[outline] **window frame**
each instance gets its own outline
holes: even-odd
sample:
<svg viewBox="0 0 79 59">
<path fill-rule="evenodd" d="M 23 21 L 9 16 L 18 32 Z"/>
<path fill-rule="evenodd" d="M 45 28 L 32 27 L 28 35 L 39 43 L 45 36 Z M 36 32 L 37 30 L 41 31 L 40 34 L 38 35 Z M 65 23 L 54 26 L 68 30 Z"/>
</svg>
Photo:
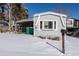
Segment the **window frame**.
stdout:
<svg viewBox="0 0 79 59">
<path fill-rule="evenodd" d="M 56 30 L 57 28 L 57 20 L 44 20 L 40 21 L 40 24 L 42 22 L 43 23 L 39 25 L 41 26 L 42 24 L 42 27 L 39 29 L 44 30 Z M 52 29 L 46 29 L 44 26 L 45 26 L 44 23 L 45 22 L 52 22 Z M 54 21 L 55 23 L 56 21 L 56 26 L 53 25 L 55 25 Z"/>
</svg>

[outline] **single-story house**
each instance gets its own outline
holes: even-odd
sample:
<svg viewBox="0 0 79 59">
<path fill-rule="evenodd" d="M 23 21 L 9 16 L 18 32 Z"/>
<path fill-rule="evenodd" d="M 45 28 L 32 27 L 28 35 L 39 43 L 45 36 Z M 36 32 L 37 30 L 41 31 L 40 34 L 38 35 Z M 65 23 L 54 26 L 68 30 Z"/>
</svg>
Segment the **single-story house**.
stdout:
<svg viewBox="0 0 79 59">
<path fill-rule="evenodd" d="M 33 16 L 33 20 L 34 24 L 33 22 L 34 28 L 33 26 L 34 30 L 34 36 L 41 36 L 48 37 L 46 36 L 51 37 L 55 37 L 53 36 L 60 37 L 61 35 L 61 31 L 62 29 L 66 30 L 66 23 L 67 15 L 53 12 L 48 11 L 50 12 L 46 12 L 35 14 Z"/>
</svg>

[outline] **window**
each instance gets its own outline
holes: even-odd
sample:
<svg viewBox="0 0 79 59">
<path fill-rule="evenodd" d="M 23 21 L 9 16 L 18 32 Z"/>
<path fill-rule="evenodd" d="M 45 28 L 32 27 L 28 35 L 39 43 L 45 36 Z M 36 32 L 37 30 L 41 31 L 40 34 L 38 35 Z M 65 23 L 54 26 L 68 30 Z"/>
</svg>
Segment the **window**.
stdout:
<svg viewBox="0 0 79 59">
<path fill-rule="evenodd" d="M 67 20 L 67 24 L 70 25 L 72 25 L 72 20 Z"/>
<path fill-rule="evenodd" d="M 53 22 L 51 21 L 44 21 L 44 28 L 47 29 L 52 29 L 53 27 Z"/>
<path fill-rule="evenodd" d="M 57 25 L 55 20 L 51 21 L 40 21 L 40 29 L 47 30 L 55 30 Z"/>
</svg>

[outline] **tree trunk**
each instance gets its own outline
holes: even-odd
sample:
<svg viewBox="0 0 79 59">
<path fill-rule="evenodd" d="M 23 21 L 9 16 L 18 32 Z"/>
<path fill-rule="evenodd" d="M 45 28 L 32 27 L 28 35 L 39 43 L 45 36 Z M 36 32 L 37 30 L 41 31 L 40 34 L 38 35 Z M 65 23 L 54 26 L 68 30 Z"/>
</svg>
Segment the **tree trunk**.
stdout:
<svg viewBox="0 0 79 59">
<path fill-rule="evenodd" d="M 9 14 L 9 27 L 8 29 L 11 33 L 12 29 L 11 22 L 12 18 L 11 9 L 11 4 L 9 2 L 8 4 L 9 12 L 8 10 Z"/>
</svg>

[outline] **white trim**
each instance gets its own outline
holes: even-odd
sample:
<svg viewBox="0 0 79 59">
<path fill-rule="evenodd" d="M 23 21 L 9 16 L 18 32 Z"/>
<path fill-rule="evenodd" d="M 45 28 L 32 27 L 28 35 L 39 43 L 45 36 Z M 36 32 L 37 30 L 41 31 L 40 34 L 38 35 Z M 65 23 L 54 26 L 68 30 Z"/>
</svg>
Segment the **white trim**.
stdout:
<svg viewBox="0 0 79 59">
<path fill-rule="evenodd" d="M 38 18 L 35 24 L 36 26 L 38 24 L 40 17 L 40 15 L 38 15 Z"/>
<path fill-rule="evenodd" d="M 77 28 L 78 26 L 78 20 L 77 22 Z"/>
<path fill-rule="evenodd" d="M 38 15 L 38 18 L 36 22 L 34 22 L 36 27 L 37 25 L 37 24 L 39 25 L 37 26 L 41 26 L 40 25 L 39 21 L 40 23 L 40 15 Z M 37 27 L 39 28 L 37 29 L 40 30 L 40 27 Z M 35 19 L 35 16 L 34 17 Z"/>
<path fill-rule="evenodd" d="M 40 14 L 38 17 L 38 30 L 40 30 Z"/>
<path fill-rule="evenodd" d="M 72 27 L 74 27 L 74 20 L 72 20 Z"/>
<path fill-rule="evenodd" d="M 67 23 L 63 22 L 67 20 L 63 20 L 63 16 L 60 16 L 62 22 L 62 26 L 65 27 L 66 27 L 66 24 Z M 65 17 L 65 19 L 66 19 L 66 18 Z"/>
<path fill-rule="evenodd" d="M 47 14 L 51 14 L 60 16 L 64 16 L 67 17 L 67 15 L 59 13 L 48 11 L 49 12 L 45 12 L 34 14 L 34 16 L 43 15 Z"/>
<path fill-rule="evenodd" d="M 33 24 L 34 34 L 33 34 L 35 37 L 35 16 L 33 19 L 34 23 Z"/>
</svg>

